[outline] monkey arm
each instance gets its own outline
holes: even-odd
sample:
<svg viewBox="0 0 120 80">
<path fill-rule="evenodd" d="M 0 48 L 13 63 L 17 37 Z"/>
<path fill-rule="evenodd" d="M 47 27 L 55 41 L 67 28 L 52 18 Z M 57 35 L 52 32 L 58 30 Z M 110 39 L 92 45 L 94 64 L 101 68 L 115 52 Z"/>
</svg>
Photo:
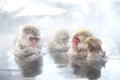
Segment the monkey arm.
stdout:
<svg viewBox="0 0 120 80">
<path fill-rule="evenodd" d="M 30 56 L 34 53 L 33 52 L 32 48 L 25 48 L 23 49 L 22 49 L 18 51 L 16 51 L 14 55 L 15 55 L 15 57 L 23 58 L 26 57 Z"/>
</svg>

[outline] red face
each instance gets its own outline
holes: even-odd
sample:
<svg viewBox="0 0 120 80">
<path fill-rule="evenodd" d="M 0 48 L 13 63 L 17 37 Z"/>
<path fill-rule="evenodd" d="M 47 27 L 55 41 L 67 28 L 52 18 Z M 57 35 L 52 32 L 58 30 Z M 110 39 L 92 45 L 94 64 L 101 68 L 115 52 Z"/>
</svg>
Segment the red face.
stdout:
<svg viewBox="0 0 120 80">
<path fill-rule="evenodd" d="M 77 47 L 78 43 L 79 45 L 80 39 L 78 37 L 74 37 L 72 41 L 72 45 L 73 47 Z"/>
<path fill-rule="evenodd" d="M 34 37 L 30 37 L 29 42 L 30 40 L 30 46 L 34 48 L 36 47 L 36 44 L 38 39 Z"/>
</svg>

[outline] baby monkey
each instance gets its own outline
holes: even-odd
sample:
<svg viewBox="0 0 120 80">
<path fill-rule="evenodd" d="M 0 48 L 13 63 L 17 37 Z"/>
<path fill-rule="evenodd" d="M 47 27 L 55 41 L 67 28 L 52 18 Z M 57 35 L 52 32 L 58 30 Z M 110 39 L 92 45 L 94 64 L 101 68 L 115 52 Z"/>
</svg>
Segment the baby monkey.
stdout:
<svg viewBox="0 0 120 80">
<path fill-rule="evenodd" d="M 105 63 L 107 62 L 106 52 L 104 51 L 103 50 L 101 44 L 102 46 L 102 44 L 101 40 L 95 37 L 90 37 L 86 40 L 86 44 L 88 51 L 87 62 L 88 66 L 88 70 L 87 75 L 89 79 L 95 79 L 99 77 L 100 77 L 101 73 L 101 68 L 104 67 L 105 67 Z"/>
</svg>

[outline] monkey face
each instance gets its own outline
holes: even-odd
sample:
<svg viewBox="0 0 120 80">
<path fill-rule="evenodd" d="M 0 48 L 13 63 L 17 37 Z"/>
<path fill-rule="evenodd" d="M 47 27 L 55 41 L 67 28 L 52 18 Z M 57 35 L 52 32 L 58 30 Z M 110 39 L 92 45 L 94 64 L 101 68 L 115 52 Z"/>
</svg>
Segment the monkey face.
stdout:
<svg viewBox="0 0 120 80">
<path fill-rule="evenodd" d="M 28 45 L 34 48 L 37 44 L 37 43 L 40 39 L 40 33 L 38 28 L 34 26 L 30 25 L 26 25 L 28 26 L 23 27 L 22 32 L 21 30 L 22 33 L 21 34 L 22 42 L 24 39 L 25 43 L 30 44 Z"/>
<path fill-rule="evenodd" d="M 72 47 L 75 48 L 79 48 L 77 49 L 84 48 L 85 49 L 86 48 L 85 44 L 85 40 L 89 37 L 93 35 L 90 31 L 91 30 L 86 29 L 82 28 L 84 29 L 78 29 L 74 34 L 72 40 Z"/>
<path fill-rule="evenodd" d="M 80 39 L 78 37 L 74 37 L 72 40 L 72 45 L 73 47 L 77 47 L 80 42 Z"/>
</svg>

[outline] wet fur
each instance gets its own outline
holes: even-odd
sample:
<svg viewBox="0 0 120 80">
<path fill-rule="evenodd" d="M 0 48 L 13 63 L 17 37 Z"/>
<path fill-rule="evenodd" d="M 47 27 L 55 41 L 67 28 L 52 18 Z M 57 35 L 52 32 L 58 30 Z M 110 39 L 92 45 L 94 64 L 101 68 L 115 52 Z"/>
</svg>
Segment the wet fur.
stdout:
<svg viewBox="0 0 120 80">
<path fill-rule="evenodd" d="M 38 38 L 37 44 L 37 48 L 41 48 L 41 44 L 40 39 L 41 41 L 40 33 L 39 29 L 36 27 L 32 25 L 26 25 L 21 28 L 19 33 L 16 38 L 14 42 L 14 47 L 17 49 L 15 50 L 19 49 L 17 50 L 25 48 L 30 46 L 29 39 L 30 36 Z"/>
<path fill-rule="evenodd" d="M 85 28 L 80 28 L 82 29 L 78 29 L 73 35 L 72 40 L 75 36 L 76 37 L 80 39 L 80 43 L 76 46 L 78 47 L 73 48 L 75 47 L 72 47 L 72 44 L 70 47 L 68 52 L 67 52 L 69 59 L 70 62 L 73 68 L 74 73 L 77 74 L 83 75 L 86 74 L 87 70 L 86 71 L 87 65 L 87 64 L 86 60 L 88 52 L 87 49 L 85 42 L 85 40 L 89 37 L 93 36 L 93 35 L 90 30 Z"/>
<path fill-rule="evenodd" d="M 42 59 L 43 60 L 42 56 L 38 55 L 30 48 L 25 48 L 23 49 L 18 52 L 17 53 L 15 56 L 15 60 L 19 67 L 23 75 L 23 76 L 28 77 L 34 77 L 38 75 L 42 72 L 42 61 L 43 63 Z"/>
<path fill-rule="evenodd" d="M 64 52 L 67 52 L 68 50 L 69 34 L 68 31 L 65 29 L 60 29 L 58 30 L 57 30 L 53 36 L 51 38 L 48 43 L 48 50 L 52 52 L 62 52 L 60 51 Z M 62 40 L 64 39 L 68 40 L 66 42 Z"/>
<path fill-rule="evenodd" d="M 23 27 L 22 28 L 19 33 L 15 40 L 14 45 L 14 52 L 15 60 L 19 67 L 23 75 L 23 76 L 28 77 L 35 77 L 35 76 L 40 74 L 41 73 L 42 61 L 43 60 L 41 55 L 38 55 L 38 53 L 36 53 L 34 48 L 30 47 L 29 38 L 30 36 L 35 37 L 38 39 L 37 42 L 36 47 L 37 49 L 41 49 L 41 43 L 40 32 L 38 28 L 32 25 L 26 25 Z"/>
<path fill-rule="evenodd" d="M 104 67 L 105 67 L 105 63 L 107 62 L 106 59 L 107 58 L 105 53 L 102 49 L 102 45 L 101 47 L 102 43 L 101 40 L 95 37 L 89 37 L 86 41 L 86 45 L 88 49 L 88 55 L 87 59 L 88 69 L 87 75 L 89 79 L 95 79 L 99 77 L 100 77 L 101 73 L 101 68 Z M 92 76 L 91 74 L 92 72 Z"/>
<path fill-rule="evenodd" d="M 68 31 L 67 30 L 62 28 L 63 29 L 58 29 L 55 33 L 51 38 L 48 43 L 48 48 L 50 55 L 53 59 L 55 63 L 56 63 L 58 67 L 64 67 L 68 65 L 68 58 L 66 54 L 66 53 L 68 50 L 69 35 Z M 66 41 L 63 40 L 66 39 Z"/>
</svg>

